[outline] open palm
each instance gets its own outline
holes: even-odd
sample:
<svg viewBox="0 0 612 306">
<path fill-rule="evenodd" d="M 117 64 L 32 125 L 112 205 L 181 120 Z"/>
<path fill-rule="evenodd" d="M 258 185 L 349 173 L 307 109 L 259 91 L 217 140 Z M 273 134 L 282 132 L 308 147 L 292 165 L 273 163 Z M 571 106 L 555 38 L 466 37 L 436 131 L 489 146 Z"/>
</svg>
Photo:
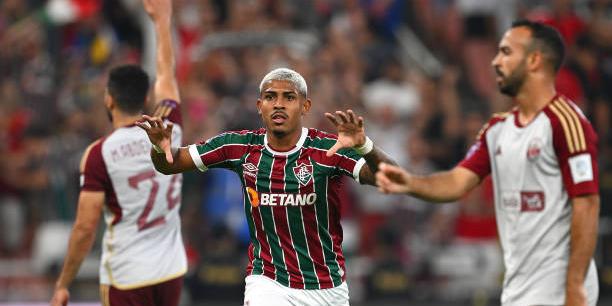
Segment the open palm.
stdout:
<svg viewBox="0 0 612 306">
<path fill-rule="evenodd" d="M 171 140 L 173 125 L 171 122 L 164 123 L 162 119 L 158 117 L 151 117 L 146 115 L 142 115 L 143 120 L 136 122 L 136 125 L 142 129 L 146 132 L 152 144 L 157 146 L 162 149 L 165 153 L 167 162 L 171 164 L 173 163 L 173 157 L 171 153 Z"/>
<path fill-rule="evenodd" d="M 363 127 L 364 119 L 360 116 L 356 116 L 352 110 L 347 110 L 346 112 L 340 111 L 336 111 L 335 114 L 329 113 L 325 113 L 325 115 L 330 121 L 337 128 L 338 136 L 337 142 L 327 151 L 327 156 L 331 156 L 336 153 L 339 149 L 357 147 L 363 145 L 366 139 L 364 125 Z"/>
</svg>

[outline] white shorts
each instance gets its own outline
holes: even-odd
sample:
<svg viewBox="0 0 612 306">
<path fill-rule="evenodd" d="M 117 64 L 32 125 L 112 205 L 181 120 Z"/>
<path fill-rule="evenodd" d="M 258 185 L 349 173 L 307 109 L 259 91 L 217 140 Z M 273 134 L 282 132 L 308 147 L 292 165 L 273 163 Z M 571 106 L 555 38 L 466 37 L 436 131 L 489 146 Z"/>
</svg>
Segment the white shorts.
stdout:
<svg viewBox="0 0 612 306">
<path fill-rule="evenodd" d="M 250 275 L 245 278 L 246 285 L 245 290 L 244 306 L 349 306 L 349 300 L 348 287 L 345 281 L 337 287 L 327 289 L 311 290 L 297 289 L 286 287 L 265 276 L 259 275 Z"/>
</svg>

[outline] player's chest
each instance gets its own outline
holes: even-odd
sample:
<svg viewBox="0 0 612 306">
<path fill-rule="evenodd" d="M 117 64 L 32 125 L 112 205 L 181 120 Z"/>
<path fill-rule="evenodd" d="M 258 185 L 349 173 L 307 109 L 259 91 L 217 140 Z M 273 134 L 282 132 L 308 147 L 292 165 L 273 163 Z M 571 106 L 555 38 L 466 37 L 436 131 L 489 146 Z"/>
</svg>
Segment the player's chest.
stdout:
<svg viewBox="0 0 612 306">
<path fill-rule="evenodd" d="M 525 127 L 518 127 L 512 122 L 506 122 L 497 129 L 492 135 L 491 139 L 488 139 L 490 153 L 494 168 L 498 171 L 505 177 L 511 180 L 525 173 L 524 171 L 549 173 L 555 167 L 557 161 L 553 146 L 552 131 L 545 120 L 538 120 Z"/>
<path fill-rule="evenodd" d="M 331 173 L 334 167 L 327 167 L 313 161 L 307 156 L 272 157 L 267 155 L 263 155 L 256 158 L 246 158 L 241 161 L 239 173 L 247 186 L 250 186 L 258 191 L 283 191 L 289 193 L 299 193 L 317 188 L 317 184 L 324 182 Z"/>
</svg>

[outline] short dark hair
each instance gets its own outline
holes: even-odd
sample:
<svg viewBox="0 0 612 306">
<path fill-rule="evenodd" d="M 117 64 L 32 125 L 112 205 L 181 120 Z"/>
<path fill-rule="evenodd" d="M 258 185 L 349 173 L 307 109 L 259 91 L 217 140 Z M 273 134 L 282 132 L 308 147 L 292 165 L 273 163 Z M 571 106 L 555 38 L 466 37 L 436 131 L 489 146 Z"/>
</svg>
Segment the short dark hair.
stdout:
<svg viewBox="0 0 612 306">
<path fill-rule="evenodd" d="M 512 28 L 525 27 L 531 31 L 533 42 L 530 48 L 538 50 L 547 55 L 548 60 L 554 70 L 555 73 L 558 72 L 564 60 L 565 52 L 565 47 L 563 39 L 558 31 L 554 28 L 541 22 L 526 20 L 517 20 L 512 23 Z"/>
<path fill-rule="evenodd" d="M 136 65 L 123 65 L 114 68 L 110 71 L 107 86 L 108 93 L 114 100 L 120 110 L 129 114 L 137 114 L 143 110 L 149 87 L 149 78 L 146 72 L 140 67 Z"/>
</svg>

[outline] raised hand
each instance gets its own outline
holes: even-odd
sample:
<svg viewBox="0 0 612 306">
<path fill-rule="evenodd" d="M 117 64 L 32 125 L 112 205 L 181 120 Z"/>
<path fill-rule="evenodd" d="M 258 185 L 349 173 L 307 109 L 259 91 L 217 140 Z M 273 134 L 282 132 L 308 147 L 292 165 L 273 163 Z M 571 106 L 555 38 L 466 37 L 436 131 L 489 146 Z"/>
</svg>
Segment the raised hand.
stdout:
<svg viewBox="0 0 612 306">
<path fill-rule="evenodd" d="M 376 174 L 376 184 L 381 192 L 389 194 L 390 193 L 409 193 L 409 188 L 408 183 L 410 176 L 408 172 L 397 166 L 390 165 L 385 163 L 381 163 Z"/>
<path fill-rule="evenodd" d="M 136 125 L 142 129 L 145 130 L 152 144 L 158 147 L 164 151 L 166 159 L 169 164 L 173 164 L 173 157 L 171 151 L 171 140 L 173 125 L 171 122 L 164 123 L 161 118 L 157 117 L 153 117 L 146 115 L 142 115 L 143 121 L 137 121 Z"/>
<path fill-rule="evenodd" d="M 338 138 L 335 144 L 327 151 L 326 155 L 329 157 L 336 153 L 339 149 L 357 147 L 362 146 L 366 140 L 363 117 L 355 115 L 353 111 L 349 109 L 345 112 L 341 111 L 336 111 L 335 114 L 329 113 L 325 113 L 325 116 L 329 119 L 331 123 L 335 125 L 338 131 Z"/>
<path fill-rule="evenodd" d="M 172 0 L 143 0 L 143 5 L 145 10 L 150 16 L 153 21 L 156 22 L 162 21 L 166 22 L 170 22 L 172 14 Z"/>
</svg>

